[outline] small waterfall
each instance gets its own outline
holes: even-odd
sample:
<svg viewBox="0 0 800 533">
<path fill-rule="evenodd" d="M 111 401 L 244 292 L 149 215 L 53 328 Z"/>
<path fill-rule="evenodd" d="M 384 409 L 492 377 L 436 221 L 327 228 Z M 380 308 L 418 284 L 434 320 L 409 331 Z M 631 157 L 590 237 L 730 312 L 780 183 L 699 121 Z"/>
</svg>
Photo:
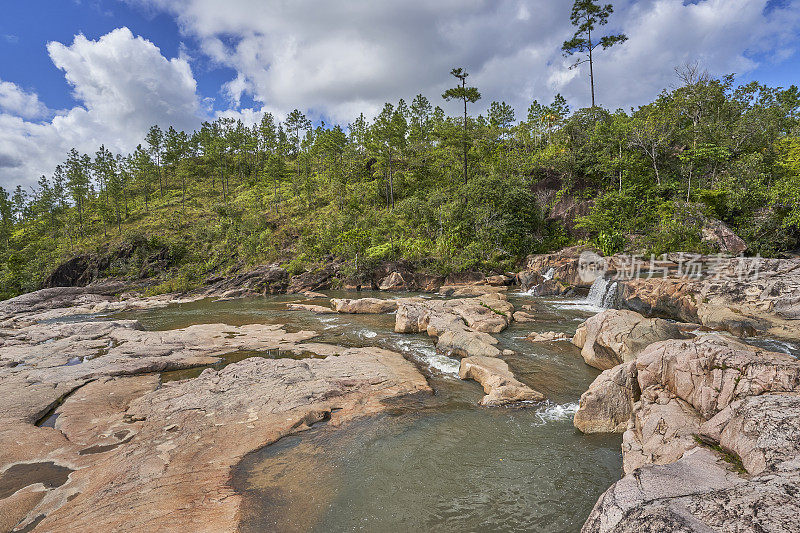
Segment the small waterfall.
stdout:
<svg viewBox="0 0 800 533">
<path fill-rule="evenodd" d="M 617 290 L 617 282 L 610 283 L 607 279 L 598 276 L 593 283 L 586 299 L 586 303 L 595 307 L 605 309 L 612 307 L 615 302 Z"/>
<path fill-rule="evenodd" d="M 551 267 L 543 276 L 544 280 L 549 280 L 553 279 L 555 272 L 554 268 Z"/>
<path fill-rule="evenodd" d="M 614 281 L 608 288 L 607 292 L 603 299 L 603 303 L 602 307 L 605 309 L 609 309 L 613 307 L 616 302 L 617 290 L 618 285 Z"/>
</svg>

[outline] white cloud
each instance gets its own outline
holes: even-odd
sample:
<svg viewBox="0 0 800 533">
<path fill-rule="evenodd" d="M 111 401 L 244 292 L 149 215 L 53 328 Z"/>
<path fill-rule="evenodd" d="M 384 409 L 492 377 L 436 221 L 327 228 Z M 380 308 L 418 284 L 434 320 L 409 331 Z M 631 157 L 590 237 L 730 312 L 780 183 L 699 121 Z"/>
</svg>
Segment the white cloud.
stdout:
<svg viewBox="0 0 800 533">
<path fill-rule="evenodd" d="M 586 65 L 569 72 L 560 52 L 561 43 L 574 32 L 568 21 L 571 2 L 544 0 L 406 0 L 402 2 L 295 0 L 229 0 L 222 9 L 216 0 L 128 0 L 173 13 L 185 34 L 199 39 L 199 51 L 218 64 L 234 69 L 237 74 L 224 88 L 235 107 L 245 93 L 269 108 L 289 110 L 295 107 L 341 121 L 351 120 L 358 111 L 378 111 L 384 102 L 423 93 L 440 105 L 439 94 L 453 82 L 447 74 L 453 66 L 465 66 L 472 74 L 470 81 L 480 89 L 485 98 L 475 109 L 485 108 L 491 100 L 504 100 L 515 106 L 520 115 L 534 98 L 548 102 L 558 90 L 576 107 L 590 103 Z M 713 74 L 744 73 L 756 68 L 758 54 L 786 57 L 798 41 L 800 0 L 789 0 L 766 14 L 767 0 L 702 0 L 686 4 L 681 0 L 617 0 L 608 29 L 627 32 L 629 41 L 608 51 L 599 51 L 596 65 L 598 102 L 612 108 L 644 103 L 675 80 L 673 68 L 686 61 L 700 59 Z"/>
<path fill-rule="evenodd" d="M 102 144 L 114 151 L 129 151 L 142 141 L 145 132 L 153 124 L 193 130 L 199 123 L 200 110 L 195 80 L 188 62 L 181 58 L 166 59 L 154 44 L 140 37 L 134 37 L 128 28 L 119 28 L 93 41 L 81 35 L 76 36 L 71 46 L 51 41 L 46 47 L 53 62 L 63 73 L 73 89 L 73 95 L 82 105 L 60 113 L 49 121 L 38 123 L 27 120 L 36 116 L 5 107 L 0 114 L 0 186 L 8 187 L 18 183 L 33 184 L 40 174 L 50 174 L 72 146 L 91 154 Z M 24 93 L 30 102 L 38 102 L 36 95 Z"/>
<path fill-rule="evenodd" d="M 50 113 L 47 107 L 39 100 L 37 94 L 26 92 L 14 83 L 4 81 L 0 80 L 0 111 L 28 119 L 35 119 L 44 117 Z"/>
</svg>

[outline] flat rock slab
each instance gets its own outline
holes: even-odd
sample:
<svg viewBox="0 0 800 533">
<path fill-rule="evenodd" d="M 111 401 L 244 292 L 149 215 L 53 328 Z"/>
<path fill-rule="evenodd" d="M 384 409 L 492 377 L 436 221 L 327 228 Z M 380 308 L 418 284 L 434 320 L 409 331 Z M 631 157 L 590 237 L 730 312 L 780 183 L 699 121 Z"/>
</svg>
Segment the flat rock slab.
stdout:
<svg viewBox="0 0 800 533">
<path fill-rule="evenodd" d="M 208 368 L 196 379 L 166 383 L 157 388 L 157 377 L 143 376 L 93 381 L 78 390 L 60 408 L 55 430 L 16 423 L 0 434 L 5 461 L 50 461 L 73 470 L 66 482 L 50 489 L 38 503 L 28 508 L 22 526 L 42 515 L 46 516 L 37 527 L 46 530 L 117 531 L 166 530 L 177 531 L 235 531 L 242 499 L 227 484 L 231 468 L 246 454 L 323 420 L 335 426 L 383 411 L 386 399 L 431 392 L 423 375 L 400 354 L 375 348 L 346 348 L 329 346 L 330 358 L 304 360 L 251 358 L 216 371 Z M 297 344 L 298 348 L 325 351 L 322 344 Z M 26 435 L 17 448 L 7 446 L 9 439 L 17 439 Z M 46 443 L 57 435 L 57 442 Z"/>
</svg>

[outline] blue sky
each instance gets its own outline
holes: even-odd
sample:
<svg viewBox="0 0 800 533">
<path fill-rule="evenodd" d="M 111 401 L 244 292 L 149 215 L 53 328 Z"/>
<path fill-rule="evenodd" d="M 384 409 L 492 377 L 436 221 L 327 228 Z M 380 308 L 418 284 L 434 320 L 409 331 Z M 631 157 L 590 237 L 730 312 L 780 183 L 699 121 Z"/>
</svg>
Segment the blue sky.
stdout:
<svg viewBox="0 0 800 533">
<path fill-rule="evenodd" d="M 411 0 L 378 2 L 362 0 L 99 0 L 3 0 L 0 21 L 0 186 L 34 182 L 42 173 L 49 174 L 70 147 L 93 152 L 101 142 L 118 153 L 133 149 L 151 123 L 188 129 L 222 114 L 252 122 L 268 111 L 281 118 L 297 107 L 314 119 L 346 124 L 361 112 L 370 117 L 387 101 L 409 100 L 421 92 L 450 112 L 438 96 L 452 83 L 448 73 L 453 66 L 464 66 L 485 97 L 473 109 L 479 113 L 493 100 L 510 102 L 521 119 L 533 98 L 547 103 L 559 92 L 576 108 L 590 103 L 585 69 L 571 70 L 558 49 L 571 32 L 568 0 Z M 652 99 L 660 90 L 676 83 L 674 67 L 686 61 L 698 61 L 715 77 L 735 71 L 743 83 L 753 80 L 784 86 L 800 83 L 800 0 L 615 0 L 609 31 L 626 31 L 630 40 L 615 49 L 598 54 L 596 69 L 599 103 L 609 108 L 638 106 Z"/>
</svg>

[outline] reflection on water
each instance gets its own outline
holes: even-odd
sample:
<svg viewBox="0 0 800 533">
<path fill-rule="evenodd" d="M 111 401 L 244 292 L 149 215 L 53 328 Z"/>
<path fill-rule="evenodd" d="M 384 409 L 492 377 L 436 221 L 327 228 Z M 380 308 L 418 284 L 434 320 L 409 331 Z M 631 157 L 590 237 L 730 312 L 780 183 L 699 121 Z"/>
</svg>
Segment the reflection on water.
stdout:
<svg viewBox="0 0 800 533">
<path fill-rule="evenodd" d="M 417 364 L 428 376 L 436 395 L 392 403 L 383 416 L 352 423 L 341 431 L 322 426 L 249 454 L 235 470 L 232 483 L 244 496 L 242 531 L 516 531 L 573 532 L 579 529 L 599 495 L 621 475 L 620 436 L 590 437 L 576 432 L 571 421 L 579 398 L 599 372 L 585 365 L 577 348 L 568 342 L 531 343 L 524 338 L 531 332 L 557 331 L 571 335 L 581 320 L 592 314 L 577 307 L 563 305 L 563 300 L 514 295 L 510 298 L 518 309 L 528 304 L 537 321 L 514 325 L 497 336 L 501 348 L 515 351 L 506 359 L 517 378 L 545 394 L 549 400 L 516 408 L 483 409 L 477 405 L 484 393 L 476 382 L 458 380 L 458 360 L 437 352 L 432 339 L 423 334 L 398 334 L 393 331 L 394 315 L 316 315 L 307 311 L 285 310 L 285 303 L 300 300 L 290 295 L 215 302 L 209 300 L 117 316 L 137 319 L 148 329 L 164 330 L 200 323 L 250 324 L 288 324 L 289 329 L 318 331 L 317 341 L 346 346 L 377 346 L 398 351 Z M 249 357 L 308 357 L 314 354 L 240 352 L 226 356 L 221 366 Z M 203 368 L 164 374 L 164 379 L 187 379 L 202 372 Z M 361 292 L 360 297 L 409 296 Z M 308 302 L 327 306 L 327 300 L 318 299 Z M 352 293 L 329 294 L 333 296 L 354 297 Z"/>
</svg>

